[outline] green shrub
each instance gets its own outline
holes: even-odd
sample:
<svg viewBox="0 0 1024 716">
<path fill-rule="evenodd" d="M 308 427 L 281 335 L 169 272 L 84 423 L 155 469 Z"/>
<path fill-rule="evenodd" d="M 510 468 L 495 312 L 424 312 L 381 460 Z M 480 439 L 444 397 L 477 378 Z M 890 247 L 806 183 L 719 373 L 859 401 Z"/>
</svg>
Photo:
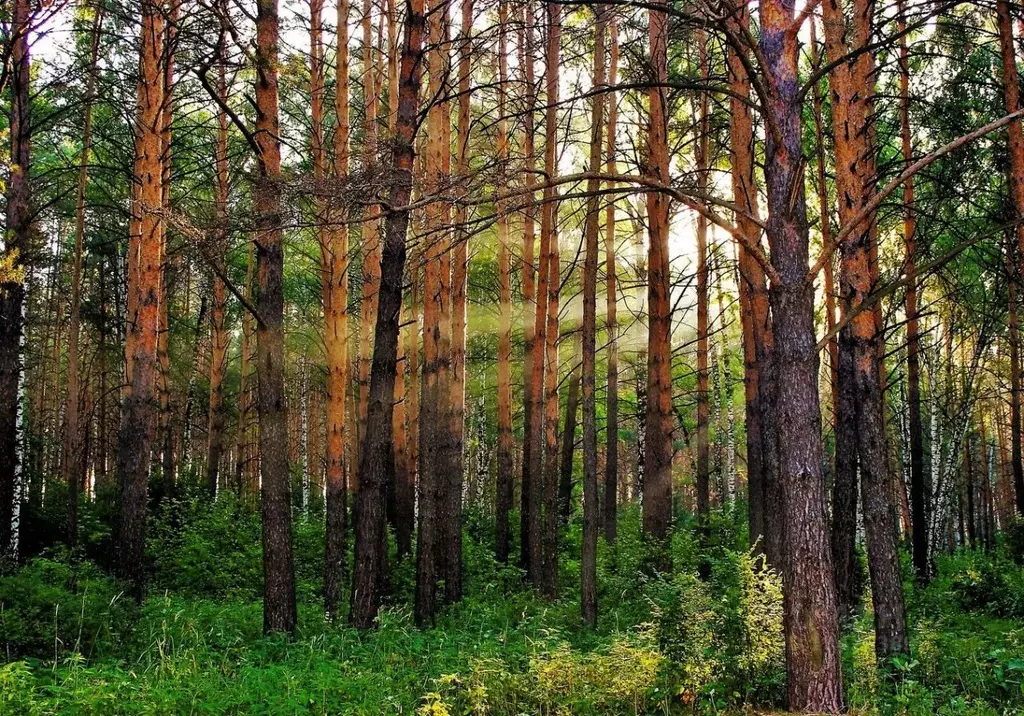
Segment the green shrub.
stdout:
<svg viewBox="0 0 1024 716">
<path fill-rule="evenodd" d="M 37 557 L 14 574 L 0 578 L 0 646 L 8 658 L 17 657 L 57 658 L 69 651 L 90 655 L 111 651 L 120 641 L 130 625 L 135 611 L 130 599 L 125 599 L 114 580 L 102 574 L 96 566 L 87 562 L 73 562 Z"/>
<path fill-rule="evenodd" d="M 989 555 L 972 559 L 959 571 L 953 575 L 950 583 L 951 591 L 957 598 L 962 608 L 972 610 L 985 610 L 999 617 L 1020 619 L 1024 618 L 1024 568 L 1008 560 Z"/>
<path fill-rule="evenodd" d="M 152 590 L 172 590 L 184 594 L 212 596 L 242 595 L 256 599 L 262 591 L 261 533 L 258 515 L 242 510 L 233 497 L 226 495 L 214 502 L 198 498 L 165 500 L 150 522 L 150 535 L 147 549 L 153 560 Z"/>
</svg>

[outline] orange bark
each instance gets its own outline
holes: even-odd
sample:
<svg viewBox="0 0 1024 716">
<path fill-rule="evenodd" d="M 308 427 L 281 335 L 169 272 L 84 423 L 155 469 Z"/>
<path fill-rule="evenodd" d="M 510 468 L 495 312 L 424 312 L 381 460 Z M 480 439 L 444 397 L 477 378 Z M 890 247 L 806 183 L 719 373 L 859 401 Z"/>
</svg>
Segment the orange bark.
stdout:
<svg viewBox="0 0 1024 716">
<path fill-rule="evenodd" d="M 648 363 L 643 494 L 643 528 L 646 533 L 659 540 L 667 539 L 671 518 L 672 424 L 671 327 L 670 271 L 668 248 L 669 218 L 669 199 L 662 192 L 648 192 L 647 197 L 649 236 L 648 271 Z M 668 119 L 666 82 L 668 74 L 667 46 L 668 38 L 668 18 L 660 0 L 649 9 L 649 37 L 655 85 L 649 92 L 650 116 L 648 132 L 648 173 L 653 181 L 666 186 L 670 183 L 667 127 Z"/>
</svg>

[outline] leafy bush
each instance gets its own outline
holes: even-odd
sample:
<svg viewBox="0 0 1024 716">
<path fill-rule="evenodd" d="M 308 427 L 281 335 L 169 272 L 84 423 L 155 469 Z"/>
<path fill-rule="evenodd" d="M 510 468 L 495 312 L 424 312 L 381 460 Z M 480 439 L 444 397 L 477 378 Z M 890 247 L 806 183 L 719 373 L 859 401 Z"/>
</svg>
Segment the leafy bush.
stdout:
<svg viewBox="0 0 1024 716">
<path fill-rule="evenodd" d="M 262 588 L 261 533 L 257 515 L 241 510 L 233 497 L 224 496 L 214 502 L 198 498 L 165 500 L 150 523 L 149 553 L 153 558 L 153 586 L 157 589 L 169 590 L 184 594 L 214 596 L 243 595 L 252 598 L 259 597 Z"/>
<path fill-rule="evenodd" d="M 665 660 L 650 629 L 642 628 L 621 635 L 605 648 L 591 651 L 581 651 L 564 642 L 536 652 L 529 660 L 526 671 L 511 671 L 507 662 L 493 658 L 474 658 L 466 674 L 444 674 L 435 680 L 434 689 L 423 695 L 418 713 L 435 715 L 459 713 L 476 714 L 567 713 L 579 714 L 602 713 L 643 713 L 669 699 L 668 693 L 660 685 L 660 676 Z"/>
<path fill-rule="evenodd" d="M 135 609 L 112 579 L 102 574 L 96 566 L 87 562 L 71 562 L 54 558 L 38 558 L 31 561 L 14 574 L 0 578 L 0 647 L 7 658 L 19 657 L 60 658 L 67 650 L 89 655 L 110 651 L 120 640 L 130 625 Z"/>
<path fill-rule="evenodd" d="M 972 559 L 966 567 L 952 576 L 950 583 L 952 593 L 957 597 L 962 608 L 973 610 L 983 610 L 1004 618 L 1024 619 L 1024 568 L 1010 561 L 992 556 Z"/>
</svg>

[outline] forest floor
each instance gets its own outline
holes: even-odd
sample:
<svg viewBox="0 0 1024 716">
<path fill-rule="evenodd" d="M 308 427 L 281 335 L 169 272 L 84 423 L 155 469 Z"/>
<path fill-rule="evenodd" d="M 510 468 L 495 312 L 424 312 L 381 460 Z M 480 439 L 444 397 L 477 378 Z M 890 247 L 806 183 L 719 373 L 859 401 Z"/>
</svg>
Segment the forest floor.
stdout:
<svg viewBox="0 0 1024 716">
<path fill-rule="evenodd" d="M 323 538 L 320 518 L 298 519 L 294 530 L 301 628 L 295 641 L 261 635 L 259 522 L 226 499 L 212 506 L 187 500 L 167 506 L 150 522 L 150 595 L 137 607 L 100 566 L 110 536 L 101 515 L 86 515 L 90 537 L 80 556 L 54 546 L 15 571 L 9 567 L 0 578 L 0 714 L 308 714 L 769 713 L 783 702 L 784 678 L 780 585 L 774 575 L 753 569 L 739 512 L 715 516 L 713 543 L 699 544 L 685 523 L 672 541 L 672 573 L 656 574 L 640 536 L 637 510 L 625 509 L 614 549 L 601 542 L 599 558 L 600 624 L 596 632 L 582 629 L 578 611 L 579 527 L 574 521 L 564 530 L 560 599 L 545 602 L 524 585 L 519 570 L 494 563 L 488 524 L 469 517 L 465 533 L 466 599 L 443 613 L 434 629 L 419 630 L 411 620 L 412 559 L 393 563 L 391 597 L 375 631 L 364 633 L 324 622 L 318 594 Z M 878 668 L 875 663 L 869 604 L 847 628 L 842 647 L 848 705 L 858 714 L 1024 714 L 1024 569 L 1006 556 L 1011 551 L 1002 545 L 994 553 L 966 552 L 939 559 L 937 579 L 920 591 L 908 582 L 912 654 Z M 697 579 L 698 566 L 711 569 L 707 580 Z"/>
</svg>

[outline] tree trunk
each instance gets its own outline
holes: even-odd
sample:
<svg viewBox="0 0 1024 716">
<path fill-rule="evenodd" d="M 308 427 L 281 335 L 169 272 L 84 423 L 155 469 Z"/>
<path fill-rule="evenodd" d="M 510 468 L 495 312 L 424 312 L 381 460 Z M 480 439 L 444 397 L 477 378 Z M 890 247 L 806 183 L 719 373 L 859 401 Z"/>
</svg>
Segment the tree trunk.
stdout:
<svg viewBox="0 0 1024 716">
<path fill-rule="evenodd" d="M 642 504 L 644 532 L 659 542 L 667 539 L 671 522 L 672 466 L 673 447 L 672 442 L 671 313 L 669 250 L 669 200 L 666 194 L 653 190 L 647 194 L 649 237 L 648 272 L 648 361 L 645 451 Z M 659 0 L 649 10 L 649 38 L 655 86 L 649 92 L 650 120 L 648 131 L 649 173 L 652 181 L 668 186 L 670 182 L 669 170 L 667 89 L 668 63 L 667 56 L 668 20 L 663 1 Z"/>
<path fill-rule="evenodd" d="M 996 5 L 998 21 L 1005 106 L 1008 114 L 1020 110 L 1020 88 L 1017 68 L 1010 3 L 1005 0 L 1000 0 Z M 1010 163 L 1010 185 L 1017 217 L 1024 217 L 1024 128 L 1019 118 L 1008 124 Z M 1020 445 L 1019 375 L 1018 356 L 1011 370 L 1018 372 L 1018 388 L 1015 406 L 1017 410 L 1013 438 L 1013 473 L 1017 513 L 1024 516 L 1024 471 L 1022 467 Z M 1024 223 L 1016 226 L 1017 242 L 1017 261 L 1024 261 Z M 1020 275 L 1021 270 L 1018 265 L 1015 274 Z"/>
<path fill-rule="evenodd" d="M 577 421 L 577 414 L 579 409 L 580 373 L 579 369 L 574 369 L 569 377 L 568 394 L 566 402 L 561 441 L 561 457 L 559 473 L 559 496 L 558 507 L 559 519 L 562 524 L 567 524 L 571 516 L 572 510 L 573 474 Z M 573 356 L 581 354 L 578 349 Z"/>
<path fill-rule="evenodd" d="M 709 287 L 708 248 L 707 244 L 708 222 L 702 214 L 698 213 L 696 219 L 697 269 L 697 374 L 696 503 L 698 521 L 703 528 L 707 526 L 710 509 L 709 462 L 709 338 L 708 333 L 710 292 Z M 707 184 L 709 137 L 708 99 L 706 93 L 700 93 L 697 99 L 697 136 L 694 143 L 694 159 L 697 179 L 698 193 L 702 195 L 707 194 Z M 707 60 L 706 33 L 698 30 L 697 39 L 701 77 L 707 76 Z"/>
<path fill-rule="evenodd" d="M 444 522 L 447 566 L 445 596 L 446 602 L 451 603 L 462 599 L 462 497 L 464 478 L 465 390 L 466 339 L 466 315 L 469 230 L 467 224 L 468 212 L 464 203 L 457 203 L 454 214 L 455 231 L 451 257 L 452 264 L 450 294 L 451 348 L 450 404 L 451 414 L 449 445 L 451 469 L 448 479 L 447 495 L 449 519 Z M 469 182 L 471 76 L 473 0 L 462 0 L 458 75 L 457 146 L 455 181 Z M 469 192 L 465 185 L 456 190 L 460 195 Z"/>
<path fill-rule="evenodd" d="M 146 511 L 151 439 L 154 423 L 158 381 L 157 348 L 159 321 L 158 297 L 160 290 L 162 221 L 162 150 L 161 133 L 164 84 L 161 66 L 164 55 L 164 21 L 161 10 L 150 0 L 143 3 L 140 45 L 140 78 L 138 86 L 138 119 L 135 142 L 135 173 L 138 185 L 133 203 L 131 221 L 136 255 L 132 262 L 134 270 L 129 273 L 129 294 L 134 296 L 130 304 L 134 310 L 129 314 L 127 330 L 132 339 L 126 342 L 126 362 L 131 365 L 130 380 L 123 403 L 119 434 L 118 461 L 119 511 L 117 529 L 117 570 L 120 576 L 130 582 L 137 599 L 142 597 Z"/>
<path fill-rule="evenodd" d="M 885 424 L 880 364 L 882 334 L 876 312 L 860 309 L 874 289 L 875 221 L 873 216 L 852 229 L 841 246 L 841 289 L 845 310 L 853 312 L 840 343 L 840 362 L 851 361 L 852 371 L 840 373 L 840 391 L 853 390 L 854 413 L 844 412 L 839 417 L 853 422 L 841 429 L 853 432 L 859 462 L 864 523 L 869 560 L 876 629 L 876 652 L 880 658 L 908 650 L 896 531 L 892 519 L 894 508 L 886 446 Z M 833 131 L 836 138 L 837 188 L 840 220 L 844 227 L 857 217 L 870 198 L 876 174 L 873 142 L 869 127 L 873 113 L 873 62 L 870 52 L 866 51 L 833 69 L 829 77 L 833 94 Z M 823 8 L 826 44 L 829 58 L 838 58 L 867 46 L 870 38 L 872 4 L 861 0 L 855 3 L 852 21 L 848 23 L 837 0 L 827 0 Z M 844 385 L 843 378 L 853 379 Z"/>
<path fill-rule="evenodd" d="M 548 250 L 546 286 L 547 290 L 544 368 L 544 412 L 543 416 L 544 462 L 541 474 L 543 515 L 543 549 L 541 589 L 550 599 L 557 595 L 558 557 L 557 532 L 558 423 L 559 311 L 561 279 L 558 228 L 558 189 L 550 184 L 545 187 L 542 220 L 542 246 L 546 244 Z M 547 29 L 545 63 L 546 70 L 545 175 L 549 182 L 558 176 L 558 124 L 559 72 L 549 70 L 559 67 L 561 28 L 560 6 L 552 3 L 545 6 L 547 14 Z"/>
<path fill-rule="evenodd" d="M 358 348 L 358 382 L 359 386 L 356 442 L 357 448 L 356 464 L 361 467 L 362 461 L 359 451 L 365 443 L 369 396 L 372 340 L 381 278 L 380 236 L 378 222 L 379 208 L 375 203 L 366 208 L 366 213 L 361 224 L 361 244 L 363 257 L 362 274 L 362 293 L 360 327 L 360 338 Z M 379 95 L 375 80 L 378 68 L 374 60 L 374 47 L 372 27 L 373 0 L 365 0 L 362 18 L 363 44 L 364 134 L 363 160 L 365 169 L 374 166 L 377 161 L 377 116 Z M 362 478 L 361 472 L 357 470 L 349 487 L 353 492 L 358 491 Z M 358 499 L 355 504 L 354 521 L 359 522 Z"/>
<path fill-rule="evenodd" d="M 600 183 L 596 178 L 588 180 L 587 191 L 588 195 L 585 231 L 585 260 L 583 278 L 582 377 L 583 409 L 583 501 L 584 519 L 581 564 L 581 611 L 584 624 L 592 628 L 597 626 L 597 546 L 599 526 L 597 442 L 596 383 L 597 280 L 600 225 Z M 593 87 L 602 90 L 606 84 L 605 57 L 605 39 L 608 9 L 604 4 L 595 7 L 596 23 L 594 32 Z M 602 151 L 604 94 L 596 94 L 592 100 L 589 172 L 596 176 L 601 170 Z M 575 403 L 572 392 L 570 396 L 575 422 Z"/>
<path fill-rule="evenodd" d="M 511 356 L 511 270 L 508 217 L 505 206 L 500 203 L 496 206 L 496 228 L 498 240 L 499 334 L 497 365 L 498 413 L 497 417 L 498 441 L 496 497 L 496 558 L 504 564 L 508 561 L 511 540 L 509 518 L 513 500 L 513 482 L 514 440 L 512 431 Z M 507 47 L 508 2 L 499 0 L 498 44 L 497 129 L 496 152 L 500 171 L 506 171 L 509 158 L 507 107 L 508 64 Z"/>
<path fill-rule="evenodd" d="M 439 582 L 446 577 L 445 524 L 447 501 L 445 463 L 449 457 L 448 446 L 442 442 L 450 436 L 447 406 L 451 397 L 446 381 L 450 366 L 450 353 L 444 329 L 445 315 L 445 272 L 450 270 L 447 237 L 443 235 L 449 221 L 448 206 L 436 196 L 444 185 L 445 161 L 450 139 L 450 120 L 447 104 L 436 99 L 428 109 L 427 153 L 425 167 L 425 195 L 429 201 L 425 211 L 425 230 L 428 238 L 424 250 L 424 318 L 422 399 L 420 409 L 420 470 L 415 617 L 418 624 L 433 623 L 439 605 L 438 592 Z M 447 48 L 443 18 L 447 17 L 448 1 L 440 0 L 431 10 L 428 22 L 428 96 L 438 97 L 447 80 Z"/>
<path fill-rule="evenodd" d="M 766 518 L 767 463 L 763 446 L 769 434 L 774 436 L 770 429 L 771 421 L 764 418 L 763 413 L 770 401 L 761 401 L 761 376 L 770 363 L 770 331 L 767 288 L 764 270 L 747 247 L 746 242 L 759 241 L 760 229 L 754 221 L 757 217 L 758 203 L 754 172 L 755 153 L 752 112 L 744 100 L 750 95 L 750 80 L 738 50 L 731 48 L 728 56 L 729 80 L 733 95 L 730 101 L 730 133 L 733 201 L 743 212 L 736 212 L 735 221 L 738 229 L 747 240 L 738 245 L 739 297 L 744 363 L 744 385 L 747 450 L 748 517 L 751 546 L 761 540 L 760 549 L 767 553 Z M 750 24 L 749 6 L 745 2 L 739 6 L 735 21 L 738 31 L 745 32 Z M 758 351 L 766 353 L 763 362 Z"/>
<path fill-rule="evenodd" d="M 219 466 L 222 453 L 223 411 L 223 383 L 226 366 L 226 357 L 229 338 L 225 326 L 226 292 L 224 281 L 217 275 L 214 280 L 213 304 L 211 314 L 211 357 L 209 379 L 207 474 L 208 489 L 211 499 L 216 497 L 218 486 Z M 218 130 L 215 151 L 216 185 L 216 256 L 225 256 L 228 248 L 228 116 L 221 110 L 218 114 Z M 222 63 L 219 69 L 219 90 L 222 101 L 227 102 L 227 88 L 226 71 Z M 319 20 L 319 10 L 316 15 L 317 25 Z"/>
<path fill-rule="evenodd" d="M 399 103 L 392 159 L 393 178 L 389 198 L 390 210 L 385 219 L 385 243 L 382 254 L 380 292 L 376 323 L 366 438 L 361 454 L 360 472 L 363 478 L 357 498 L 359 502 L 355 545 L 356 567 L 353 577 L 351 620 L 359 629 L 372 626 L 379 608 L 386 563 L 386 536 L 383 503 L 388 475 L 393 473 L 392 426 L 403 278 L 406 253 L 405 244 L 409 221 L 415 132 L 418 110 L 423 33 L 425 20 L 422 0 L 410 0 L 407 9 L 399 84 Z"/>
<path fill-rule="evenodd" d="M 281 210 L 281 159 L 278 116 L 278 10 L 276 0 L 258 0 L 256 23 L 256 97 L 257 117 L 255 137 L 258 147 L 259 173 L 254 191 L 255 235 L 257 270 L 257 376 L 262 512 L 263 564 L 265 585 L 264 631 L 294 633 L 296 626 L 296 602 L 292 553 L 291 508 L 284 374 L 284 321 L 282 221 Z"/>
<path fill-rule="evenodd" d="M 325 323 L 324 338 L 327 365 L 326 523 L 325 535 L 324 600 L 325 613 L 330 620 L 337 615 L 347 563 L 347 468 L 345 450 L 347 427 L 345 402 L 349 379 L 349 324 L 347 312 L 348 299 L 349 236 L 348 225 L 332 223 L 345 217 L 332 214 L 325 245 L 321 250 L 321 269 Z M 337 16 L 335 113 L 336 117 L 333 166 L 335 178 L 344 179 L 349 173 L 349 7 L 349 0 L 338 0 L 336 7 Z"/>
<path fill-rule="evenodd" d="M 904 210 L 903 227 L 905 250 L 905 275 L 907 283 L 905 306 L 907 353 L 908 408 L 910 461 L 910 489 L 913 562 L 918 581 L 926 582 L 929 575 L 927 522 L 928 489 L 925 478 L 923 434 L 920 400 L 920 355 L 916 263 L 917 243 L 916 226 L 917 222 L 913 179 L 909 179 L 904 186 Z M 912 139 L 909 115 L 909 54 L 906 36 L 905 0 L 901 0 L 898 28 L 900 34 L 900 109 L 901 137 L 903 160 L 908 165 L 912 163 Z"/>
<path fill-rule="evenodd" d="M 536 96 L 534 70 L 533 7 L 530 2 L 523 5 L 523 20 L 519 36 L 520 65 L 523 69 L 524 93 L 526 107 L 523 114 L 524 132 L 523 142 L 526 203 L 523 214 L 523 269 L 522 286 L 523 300 L 524 362 L 523 369 L 524 433 L 522 454 L 520 567 L 526 571 L 527 578 L 534 582 L 540 575 L 540 527 L 538 502 L 534 493 L 539 488 L 540 442 L 541 436 L 540 417 L 537 413 L 540 408 L 541 383 L 543 376 L 543 353 L 537 343 L 543 344 L 543 320 L 546 304 L 547 247 L 542 243 L 537 254 L 538 266 L 534 267 L 536 204 L 531 189 L 535 183 L 535 148 L 534 141 Z"/>
<path fill-rule="evenodd" d="M 603 518 L 605 540 L 610 544 L 615 541 L 617 532 L 618 475 L 619 471 L 618 386 L 618 328 L 617 319 L 616 212 L 615 199 L 612 195 L 608 201 L 605 220 L 606 318 L 607 343 L 606 449 Z M 616 139 L 617 105 L 614 90 L 607 94 L 608 112 L 606 169 L 609 175 L 616 175 Z M 615 87 L 618 81 L 618 28 L 616 19 L 613 14 L 609 21 L 610 50 L 608 76 L 608 87 Z"/>
<path fill-rule="evenodd" d="M 394 464 L 393 479 L 387 487 L 388 519 L 394 529 L 398 556 L 399 560 L 412 552 L 413 513 L 414 495 L 406 489 L 410 487 L 408 471 L 408 432 L 407 428 L 406 369 L 408 360 L 406 343 L 401 340 L 401 327 L 403 323 L 404 306 L 400 305 L 398 321 L 400 327 L 397 342 L 396 370 L 393 401 L 394 406 L 392 420 L 393 442 L 393 460 Z"/>
<path fill-rule="evenodd" d="M 88 184 L 88 170 L 92 145 L 92 114 L 95 91 L 100 35 L 103 17 L 103 7 L 93 9 L 94 14 L 91 32 L 90 55 L 83 112 L 82 143 L 76 199 L 76 205 L 71 307 L 69 326 L 66 406 L 65 410 L 66 432 L 69 442 L 67 465 L 68 504 L 67 531 L 69 543 L 74 546 L 77 542 L 77 527 L 78 497 L 86 476 L 87 456 L 84 446 L 84 430 L 80 419 L 83 394 L 79 376 L 80 368 L 80 305 L 82 301 L 81 282 L 85 247 L 86 191 Z"/>
<path fill-rule="evenodd" d="M 800 440 L 778 440 L 783 545 L 784 627 L 787 648 L 788 706 L 793 711 L 839 712 L 844 708 L 836 609 L 822 469 L 821 421 L 817 382 L 818 364 L 813 311 L 813 286 L 806 280 L 809 240 L 803 185 L 799 179 L 802 152 L 801 119 L 798 92 L 798 37 L 788 29 L 794 20 L 794 6 L 778 0 L 767 0 L 760 5 L 761 24 L 760 47 L 769 81 L 764 111 L 774 126 L 766 132 L 765 169 L 769 216 L 767 230 L 772 266 L 777 275 L 771 289 L 775 366 L 773 381 L 777 394 L 777 418 L 791 436 L 801 436 Z"/>
<path fill-rule="evenodd" d="M 160 323 L 157 347 L 157 357 L 159 368 L 159 409 L 157 417 L 158 435 L 161 442 L 162 485 L 159 496 L 165 498 L 173 495 L 175 484 L 175 424 L 171 402 L 170 367 L 170 303 L 171 299 L 169 282 L 168 235 L 166 223 L 162 222 L 160 230 L 160 285 L 158 298 Z M 170 210 L 170 200 L 173 110 L 172 95 L 174 87 L 174 61 L 180 0 L 171 0 L 167 20 L 164 27 L 165 34 L 162 81 L 164 85 L 160 119 L 161 157 L 161 196 L 162 208 L 165 212 Z M 190 417 L 187 404 L 185 418 Z M 188 290 L 186 286 L 186 306 L 188 298 Z M 181 427 L 187 431 L 187 426 L 183 423 Z M 190 392 L 186 397 L 186 402 L 191 396 Z M 190 381 L 189 390 L 193 387 Z"/>
</svg>

